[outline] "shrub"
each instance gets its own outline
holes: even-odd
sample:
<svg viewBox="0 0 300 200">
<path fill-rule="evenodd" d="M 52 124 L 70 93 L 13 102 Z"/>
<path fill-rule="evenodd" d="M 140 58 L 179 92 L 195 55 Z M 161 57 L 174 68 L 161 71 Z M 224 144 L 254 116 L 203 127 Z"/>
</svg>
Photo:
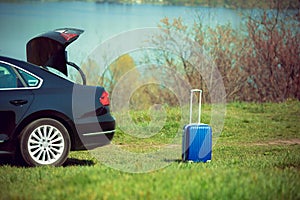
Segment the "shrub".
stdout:
<svg viewBox="0 0 300 200">
<path fill-rule="evenodd" d="M 183 69 L 186 77 L 192 87 L 203 89 L 205 94 L 204 101 L 209 102 L 208 88 L 213 88 L 210 84 L 215 84 L 203 80 L 202 73 L 209 73 L 209 70 L 200 73 L 196 70 L 197 66 L 193 66 L 184 56 L 187 49 L 193 49 L 188 42 L 184 48 L 171 34 L 173 30 L 184 34 L 191 38 L 201 47 L 203 47 L 203 51 L 215 65 L 222 76 L 224 85 L 226 90 L 226 97 L 227 101 L 247 101 L 264 102 L 269 101 L 276 102 L 280 102 L 290 98 L 300 100 L 300 45 L 300 22 L 299 10 L 288 10 L 278 1 L 274 1 L 272 7 L 276 7 L 276 9 L 268 10 L 252 10 L 252 12 L 247 14 L 245 23 L 238 29 L 234 28 L 229 24 L 212 27 L 204 26 L 201 20 L 201 15 L 196 16 L 193 25 L 187 26 L 180 17 L 171 21 L 167 18 L 162 19 L 159 26 L 165 30 L 168 35 L 163 37 L 159 36 L 152 41 L 162 49 L 162 45 L 172 43 L 178 51 L 178 57 L 175 59 L 165 52 L 165 63 L 175 69 Z"/>
</svg>

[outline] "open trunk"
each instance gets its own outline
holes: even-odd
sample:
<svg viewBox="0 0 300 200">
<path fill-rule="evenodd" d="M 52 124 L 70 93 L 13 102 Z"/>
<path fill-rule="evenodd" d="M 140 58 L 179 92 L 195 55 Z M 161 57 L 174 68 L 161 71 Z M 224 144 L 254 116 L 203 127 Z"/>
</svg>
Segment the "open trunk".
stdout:
<svg viewBox="0 0 300 200">
<path fill-rule="evenodd" d="M 84 85 L 85 83 L 85 77 L 83 73 L 79 67 L 73 63 L 67 61 L 66 47 L 77 39 L 84 31 L 79 29 L 69 28 L 65 28 L 61 29 L 55 29 L 57 30 L 47 32 L 36 37 L 32 39 L 27 43 L 26 47 L 27 61 L 36 65 L 42 66 L 47 67 L 45 66 L 51 67 L 59 71 L 68 76 L 67 64 L 74 67 L 79 71 L 82 77 Z"/>
</svg>

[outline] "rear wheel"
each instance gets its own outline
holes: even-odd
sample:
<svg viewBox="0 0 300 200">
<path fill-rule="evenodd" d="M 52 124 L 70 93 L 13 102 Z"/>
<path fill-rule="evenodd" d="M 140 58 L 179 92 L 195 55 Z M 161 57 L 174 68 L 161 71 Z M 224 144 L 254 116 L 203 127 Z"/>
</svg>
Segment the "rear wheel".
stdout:
<svg viewBox="0 0 300 200">
<path fill-rule="evenodd" d="M 44 119 L 39 119 L 31 123 L 25 127 L 21 134 L 21 138 L 20 143 L 21 154 L 25 162 L 30 166 L 37 166 L 48 165 L 59 166 L 63 164 L 67 158 L 70 150 L 70 138 L 68 134 L 67 130 L 61 123 L 56 120 L 48 118 L 42 118 Z"/>
</svg>

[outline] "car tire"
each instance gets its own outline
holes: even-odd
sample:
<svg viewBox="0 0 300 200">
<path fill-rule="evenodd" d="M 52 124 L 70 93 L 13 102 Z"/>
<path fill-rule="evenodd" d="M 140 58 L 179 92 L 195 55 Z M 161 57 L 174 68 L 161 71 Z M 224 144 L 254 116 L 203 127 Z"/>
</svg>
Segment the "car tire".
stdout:
<svg viewBox="0 0 300 200">
<path fill-rule="evenodd" d="M 63 164 L 66 160 L 70 151 L 70 138 L 67 129 L 58 121 L 53 119 L 47 118 L 43 118 L 34 121 L 25 127 L 21 133 L 20 145 L 20 149 L 21 155 L 25 162 L 30 166 L 41 166 L 46 165 L 59 166 Z"/>
</svg>

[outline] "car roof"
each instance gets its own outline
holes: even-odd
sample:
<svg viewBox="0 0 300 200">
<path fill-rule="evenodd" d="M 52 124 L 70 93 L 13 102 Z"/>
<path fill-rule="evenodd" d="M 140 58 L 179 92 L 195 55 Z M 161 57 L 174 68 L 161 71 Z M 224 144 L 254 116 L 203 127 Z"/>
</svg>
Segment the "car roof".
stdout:
<svg viewBox="0 0 300 200">
<path fill-rule="evenodd" d="M 28 71 L 30 71 L 40 68 L 40 67 L 30 63 L 28 63 L 24 61 L 9 57 L 4 56 L 0 56 L 0 61 L 2 61 L 15 65 L 24 69 Z"/>
<path fill-rule="evenodd" d="M 69 83 L 71 85 L 73 85 L 74 84 L 70 81 L 57 75 L 57 74 L 50 72 L 46 69 L 43 69 L 42 67 L 29 63 L 25 61 L 19 60 L 14 58 L 2 56 L 0 56 L 0 61 L 4 61 L 4 62 L 12 64 L 34 74 L 39 77 L 43 79 L 44 81 L 43 85 L 59 85 L 63 84 L 65 85 Z"/>
</svg>

